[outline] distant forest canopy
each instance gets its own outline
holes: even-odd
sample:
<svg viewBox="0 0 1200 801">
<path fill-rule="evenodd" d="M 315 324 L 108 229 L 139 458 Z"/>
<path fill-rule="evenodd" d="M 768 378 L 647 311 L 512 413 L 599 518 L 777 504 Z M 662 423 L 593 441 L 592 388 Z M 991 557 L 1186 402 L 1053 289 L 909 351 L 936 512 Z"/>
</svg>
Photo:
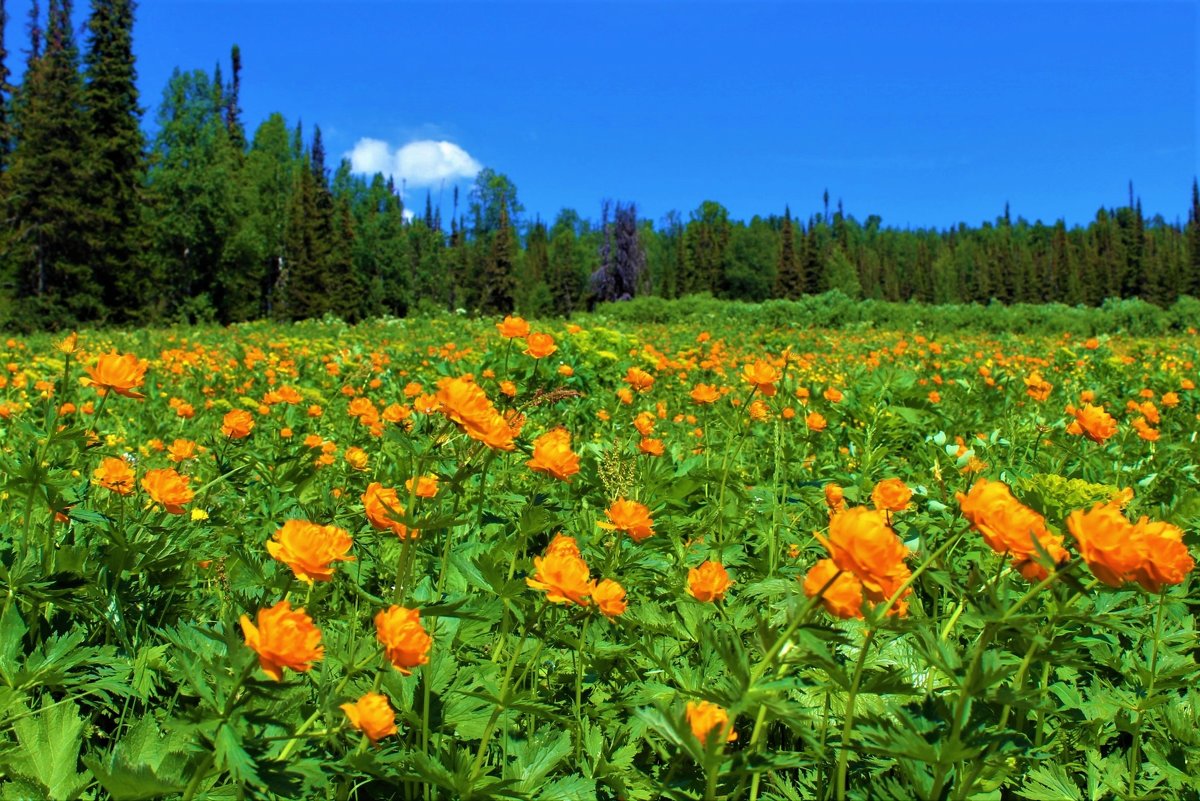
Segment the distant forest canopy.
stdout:
<svg viewBox="0 0 1200 801">
<path fill-rule="evenodd" d="M 552 222 L 526 216 L 512 179 L 485 168 L 460 206 L 457 190 L 448 221 L 427 193 L 423 206 L 406 210 L 399 190 L 385 175 L 356 176 L 346 160 L 329 167 L 319 127 L 307 133 L 274 113 L 248 135 L 239 105 L 242 60 L 235 45 L 228 74 L 175 70 L 156 113 L 156 133 L 149 139 L 142 128 L 132 43 L 134 0 L 93 0 L 82 45 L 71 30 L 72 0 L 49 0 L 44 17 L 33 5 L 23 82 L 12 86 L 2 34 L 7 20 L 0 4 L 0 324 L 20 331 L 88 324 L 147 324 L 189 321 L 295 320 L 332 314 L 346 320 L 457 308 L 492 314 L 565 315 L 599 301 L 646 295 L 672 298 L 700 292 L 738 300 L 794 299 L 835 289 L 852 298 L 931 302 L 1058 302 L 1096 306 L 1107 298 L 1139 298 L 1164 306 L 1182 295 L 1200 296 L 1200 194 L 1194 179 L 1187 224 L 1145 217 L 1131 185 L 1128 206 L 1099 210 L 1087 227 L 1012 220 L 1007 209 L 996 221 L 944 230 L 888 228 L 877 215 L 860 222 L 824 195 L 820 209 L 806 216 L 784 212 L 739 222 L 717 202 L 707 201 L 686 217 L 672 212 L 657 224 L 639 218 L 633 203 L 603 204 L 598 224 L 564 208 Z"/>
</svg>

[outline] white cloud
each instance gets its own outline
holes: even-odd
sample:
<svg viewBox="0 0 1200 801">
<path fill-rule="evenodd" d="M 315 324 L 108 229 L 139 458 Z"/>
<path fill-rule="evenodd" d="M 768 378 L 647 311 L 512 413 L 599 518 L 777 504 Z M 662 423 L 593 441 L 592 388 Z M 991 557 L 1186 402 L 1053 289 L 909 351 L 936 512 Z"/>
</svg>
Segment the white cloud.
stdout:
<svg viewBox="0 0 1200 801">
<path fill-rule="evenodd" d="M 434 186 L 441 182 L 473 178 L 483 166 L 461 147 L 451 142 L 431 140 L 417 140 L 394 149 L 385 141 L 363 137 L 358 141 L 348 155 L 354 172 L 371 174 L 379 172 L 411 187 Z"/>
</svg>

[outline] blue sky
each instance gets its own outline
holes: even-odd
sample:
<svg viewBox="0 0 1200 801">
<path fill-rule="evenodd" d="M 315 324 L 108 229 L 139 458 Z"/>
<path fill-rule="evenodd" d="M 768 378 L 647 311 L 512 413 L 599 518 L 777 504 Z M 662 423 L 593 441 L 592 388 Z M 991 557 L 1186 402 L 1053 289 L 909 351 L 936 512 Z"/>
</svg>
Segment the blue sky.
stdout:
<svg viewBox="0 0 1200 801">
<path fill-rule="evenodd" d="M 242 104 L 250 128 L 274 111 L 322 127 L 331 156 L 354 153 L 356 164 L 405 173 L 412 205 L 423 204 L 425 192 L 485 164 L 511 177 L 528 214 L 550 219 L 564 206 L 596 219 L 603 198 L 637 202 L 642 215 L 657 220 L 672 209 L 686 215 L 706 199 L 720 201 L 736 219 L 781 212 L 785 204 L 804 217 L 820 209 L 825 188 L 859 219 L 878 213 L 887 225 L 941 227 L 996 219 L 1008 201 L 1016 217 L 1086 223 L 1099 207 L 1124 204 L 1131 178 L 1147 214 L 1184 219 L 1197 166 L 1198 14 L 1192 2 L 632 2 L 286 2 L 282 0 L 141 0 L 135 37 L 144 107 L 150 120 L 172 68 L 227 68 L 230 44 L 239 43 L 244 61 Z M 28 0 L 8 0 L 10 60 L 21 59 Z"/>
</svg>

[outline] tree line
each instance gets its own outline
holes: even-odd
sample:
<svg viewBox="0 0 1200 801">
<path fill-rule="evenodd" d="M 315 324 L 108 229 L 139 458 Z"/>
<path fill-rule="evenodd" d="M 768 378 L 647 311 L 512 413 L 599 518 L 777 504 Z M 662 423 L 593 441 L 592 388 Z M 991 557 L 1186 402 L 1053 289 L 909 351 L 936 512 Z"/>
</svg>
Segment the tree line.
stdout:
<svg viewBox="0 0 1200 801">
<path fill-rule="evenodd" d="M 35 0 L 27 27 L 29 41 L 21 85 L 11 85 L 2 35 L 8 20 L 0 2 L 0 325 L 21 330 L 105 324 L 306 319 L 330 314 L 346 320 L 446 309 L 566 315 L 598 302 L 646 295 L 672 298 L 704 293 L 737 300 L 795 299 L 836 289 L 853 298 L 937 303 L 1050 302 L 1095 306 L 1107 298 L 1139 298 L 1164 306 L 1182 295 L 1200 296 L 1200 194 L 1194 179 L 1187 223 L 1145 217 L 1131 184 L 1128 205 L 1100 210 L 1085 226 L 1013 220 L 1008 209 L 994 221 L 943 229 L 887 228 L 875 214 L 860 222 L 824 193 L 822 207 L 806 217 L 774 214 L 735 221 L 721 204 L 708 200 L 686 216 L 673 212 L 657 223 L 639 218 L 634 203 L 602 204 L 599 223 L 564 208 L 551 222 L 526 215 L 511 178 L 490 168 L 481 171 L 461 204 L 456 188 L 447 220 L 429 195 L 409 209 L 392 178 L 354 174 L 347 160 L 329 165 L 319 127 L 306 130 L 273 113 L 248 135 L 239 105 L 242 66 L 239 48 L 231 49 L 228 81 L 221 70 L 174 71 L 157 109 L 153 137 L 144 133 L 133 49 L 134 0 L 91 0 L 82 51 L 71 28 L 72 0 L 49 0 L 45 16 Z"/>
</svg>

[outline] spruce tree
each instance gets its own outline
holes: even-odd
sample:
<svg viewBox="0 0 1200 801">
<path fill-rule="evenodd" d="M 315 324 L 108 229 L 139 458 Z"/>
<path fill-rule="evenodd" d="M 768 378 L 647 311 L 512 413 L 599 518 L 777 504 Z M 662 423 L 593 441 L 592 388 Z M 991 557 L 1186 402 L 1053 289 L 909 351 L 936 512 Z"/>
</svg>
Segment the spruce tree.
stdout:
<svg viewBox="0 0 1200 801">
<path fill-rule="evenodd" d="M 5 8 L 5 0 L 0 0 L 0 177 L 4 172 L 12 144 L 11 117 L 10 104 L 12 88 L 9 82 L 10 72 L 7 66 L 7 52 L 5 44 L 5 35 L 7 24 L 7 16 Z M 3 189 L 0 183 L 0 204 L 3 204 Z"/>
<path fill-rule="evenodd" d="M 90 176 L 88 201 L 95 216 L 93 264 L 103 292 L 103 299 L 116 320 L 138 319 L 147 289 L 144 279 L 144 266 L 136 258 L 142 247 L 140 228 L 145 143 L 140 124 L 141 117 L 132 44 L 134 0 L 93 0 L 88 26 L 89 44 L 84 63 L 86 83 L 84 96 L 87 113 L 87 154 Z"/>
<path fill-rule="evenodd" d="M 789 206 L 785 206 L 785 215 L 781 226 L 780 245 L 780 252 L 777 267 L 774 294 L 776 298 L 797 299 L 803 294 L 803 277 L 800 270 L 800 263 L 796 253 L 795 232 Z"/>
<path fill-rule="evenodd" d="M 1185 272 L 1187 277 L 1181 288 L 1184 293 L 1196 298 L 1200 298 L 1200 187 L 1194 177 L 1193 184 L 1191 205 L 1187 227 L 1187 235 L 1188 253 Z"/>
<path fill-rule="evenodd" d="M 44 53 L 40 51 L 41 37 L 35 16 L 31 32 L 32 47 L 14 110 L 19 139 L 6 171 L 7 204 L 5 246 L 16 283 L 18 324 L 25 328 L 59 328 L 102 319 L 105 312 L 101 290 L 91 266 L 97 241 L 93 235 L 95 216 L 86 193 L 90 179 L 87 162 L 79 156 L 87 150 L 88 138 L 78 53 L 72 32 L 70 0 L 55 0 L 49 4 Z"/>
<path fill-rule="evenodd" d="M 247 144 L 245 130 L 241 121 L 241 109 L 239 104 L 242 64 L 239 45 L 233 44 L 231 51 L 231 63 L 232 79 L 229 92 L 225 100 L 224 116 L 231 144 L 239 154 L 244 154 Z"/>
<path fill-rule="evenodd" d="M 508 204 L 502 196 L 499 205 L 498 223 L 491 235 L 490 247 L 484 262 L 484 271 L 481 277 L 482 295 L 480 302 L 481 311 L 490 314 L 508 314 L 514 310 L 514 273 L 517 244 L 508 211 Z"/>
</svg>

